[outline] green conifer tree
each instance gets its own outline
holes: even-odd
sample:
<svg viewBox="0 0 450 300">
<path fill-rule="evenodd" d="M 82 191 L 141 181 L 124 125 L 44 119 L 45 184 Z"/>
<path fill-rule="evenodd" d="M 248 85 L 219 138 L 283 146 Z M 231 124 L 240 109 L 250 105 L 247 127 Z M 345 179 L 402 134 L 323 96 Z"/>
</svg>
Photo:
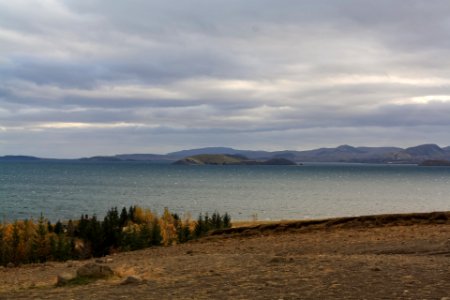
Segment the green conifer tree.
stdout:
<svg viewBox="0 0 450 300">
<path fill-rule="evenodd" d="M 48 230 L 47 225 L 44 218 L 42 214 L 41 213 L 38 223 L 36 240 L 37 252 L 37 258 L 39 262 L 45 262 L 49 253 L 48 252 L 48 246 L 47 236 Z"/>
<path fill-rule="evenodd" d="M 231 223 L 231 218 L 229 214 L 228 213 L 225 213 L 224 217 L 223 215 L 223 227 L 226 228 L 231 228 L 232 224 Z"/>
<path fill-rule="evenodd" d="M 62 233 L 63 231 L 63 225 L 59 219 L 55 224 L 54 228 L 53 229 L 54 233 L 58 235 Z"/>
<path fill-rule="evenodd" d="M 120 227 L 124 227 L 126 226 L 128 221 L 129 221 L 129 218 L 128 213 L 126 207 L 123 207 L 119 217 L 120 221 L 119 220 Z"/>
<path fill-rule="evenodd" d="M 152 234 L 151 245 L 153 245 L 157 246 L 161 245 L 163 238 L 162 239 L 161 229 L 159 224 L 159 220 L 156 218 L 155 218 L 152 223 Z"/>
</svg>

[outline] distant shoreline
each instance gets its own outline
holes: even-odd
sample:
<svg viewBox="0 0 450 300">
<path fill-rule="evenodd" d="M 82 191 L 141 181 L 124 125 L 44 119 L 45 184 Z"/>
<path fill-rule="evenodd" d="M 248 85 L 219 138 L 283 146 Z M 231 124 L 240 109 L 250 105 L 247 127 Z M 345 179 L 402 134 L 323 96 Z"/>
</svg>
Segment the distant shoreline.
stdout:
<svg viewBox="0 0 450 300">
<path fill-rule="evenodd" d="M 276 151 L 254 150 L 243 150 L 224 147 L 210 147 L 178 151 L 165 154 L 153 154 L 149 153 L 133 154 L 101 155 L 89 157 L 69 159 L 64 159 L 42 158 L 33 156 L 21 155 L 12 155 L 0 156 L 0 161 L 34 161 L 38 160 L 97 161 L 131 161 L 161 163 L 169 163 L 189 157 L 199 155 L 218 155 L 241 156 L 247 157 L 250 160 L 261 161 L 273 159 L 287 159 L 299 163 L 313 162 L 336 163 L 340 162 L 347 163 L 361 163 L 380 164 L 384 163 L 395 164 L 420 164 L 425 161 L 430 160 L 450 161 L 450 146 L 445 147 L 441 147 L 435 144 L 425 144 L 407 148 L 393 147 L 356 147 L 348 145 L 343 145 L 333 148 L 321 148 L 310 150 L 288 150 Z"/>
</svg>

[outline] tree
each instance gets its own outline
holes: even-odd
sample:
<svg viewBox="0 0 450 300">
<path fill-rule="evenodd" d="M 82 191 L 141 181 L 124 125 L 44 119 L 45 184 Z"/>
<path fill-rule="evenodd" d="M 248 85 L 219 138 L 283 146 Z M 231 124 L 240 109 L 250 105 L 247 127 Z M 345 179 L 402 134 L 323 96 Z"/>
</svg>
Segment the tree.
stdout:
<svg viewBox="0 0 450 300">
<path fill-rule="evenodd" d="M 72 237 L 76 236 L 75 235 L 76 228 L 71 219 L 70 218 L 67 224 L 67 228 L 66 232 L 67 236 Z"/>
<path fill-rule="evenodd" d="M 171 213 L 169 211 L 167 207 L 166 207 L 160 220 L 161 232 L 161 233 L 163 240 L 163 244 L 167 246 L 177 241 L 177 231 L 175 227 L 175 219 Z"/>
<path fill-rule="evenodd" d="M 63 226 L 60 220 L 58 220 L 55 224 L 54 228 L 53 229 L 54 233 L 58 235 L 62 233 L 63 231 Z"/>
<path fill-rule="evenodd" d="M 6 263 L 6 250 L 7 244 L 5 240 L 4 227 L 2 223 L 0 226 L 0 265 L 5 265 Z"/>
<path fill-rule="evenodd" d="M 47 240 L 47 236 L 48 230 L 47 225 L 44 218 L 42 214 L 41 213 L 38 223 L 36 241 L 37 260 L 40 262 L 44 262 L 46 261 L 50 251 L 49 250 L 49 244 Z"/>
<path fill-rule="evenodd" d="M 155 218 L 152 223 L 152 241 L 151 245 L 155 245 L 156 246 L 161 245 L 161 243 L 163 239 L 161 233 L 161 229 L 160 227 L 158 218 Z"/>
<path fill-rule="evenodd" d="M 225 213 L 224 217 L 223 215 L 223 227 L 226 228 L 231 228 L 232 224 L 231 223 L 231 218 L 229 214 L 228 213 Z"/>
<path fill-rule="evenodd" d="M 116 206 L 107 212 L 107 213 L 102 224 L 102 227 L 104 242 L 103 246 L 105 254 L 109 254 L 112 248 L 116 248 L 120 245 L 121 233 L 121 221 Z"/>
<path fill-rule="evenodd" d="M 139 233 L 140 245 L 143 249 L 152 245 L 152 231 L 151 224 L 144 223 L 139 226 Z"/>
<path fill-rule="evenodd" d="M 215 211 L 212 216 L 211 219 L 211 227 L 214 229 L 219 229 L 223 227 L 223 224 L 222 219 L 220 215 L 217 211 Z"/>
<path fill-rule="evenodd" d="M 120 227 L 125 227 L 128 221 L 129 221 L 129 217 L 127 211 L 128 210 L 124 207 L 123 207 L 120 215 L 119 220 Z"/>
<path fill-rule="evenodd" d="M 100 222 L 97 219 L 96 215 L 93 215 L 89 221 L 88 219 L 88 223 L 86 235 L 86 240 L 89 244 L 91 248 L 92 254 L 95 257 L 99 257 L 105 255 L 105 249 L 102 247 L 104 242 L 104 238 Z"/>
<path fill-rule="evenodd" d="M 13 257 L 13 261 L 16 265 L 20 263 L 18 262 L 21 262 L 22 254 L 19 248 L 19 246 L 21 242 L 19 228 L 19 224 L 17 220 L 13 223 L 12 239 L 11 243 L 12 245 Z"/>
<path fill-rule="evenodd" d="M 203 235 L 205 231 L 206 227 L 203 218 L 202 214 L 200 214 L 195 224 L 194 233 L 195 237 L 197 237 L 197 238 Z"/>
</svg>

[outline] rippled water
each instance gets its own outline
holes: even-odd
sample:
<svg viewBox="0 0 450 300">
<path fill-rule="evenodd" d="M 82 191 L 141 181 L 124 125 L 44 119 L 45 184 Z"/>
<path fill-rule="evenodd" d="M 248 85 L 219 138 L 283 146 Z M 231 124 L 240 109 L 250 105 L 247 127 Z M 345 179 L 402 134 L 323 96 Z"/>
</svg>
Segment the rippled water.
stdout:
<svg viewBox="0 0 450 300">
<path fill-rule="evenodd" d="M 42 212 L 47 217 L 53 220 L 79 217 L 82 213 L 95 213 L 100 216 L 112 206 L 127 206 L 136 204 L 160 211 L 165 207 L 178 213 L 189 212 L 195 217 L 201 212 L 211 211 L 229 212 L 233 219 L 251 219 L 254 215 L 261 219 L 285 219 L 314 218 L 382 213 L 450 210 L 450 168 L 382 165 L 338 165 L 322 164 L 299 166 L 181 166 L 126 162 L 120 163 L 54 162 L 33 162 L 15 163 L 0 163 L 0 218 L 11 220 L 38 216 Z"/>
</svg>

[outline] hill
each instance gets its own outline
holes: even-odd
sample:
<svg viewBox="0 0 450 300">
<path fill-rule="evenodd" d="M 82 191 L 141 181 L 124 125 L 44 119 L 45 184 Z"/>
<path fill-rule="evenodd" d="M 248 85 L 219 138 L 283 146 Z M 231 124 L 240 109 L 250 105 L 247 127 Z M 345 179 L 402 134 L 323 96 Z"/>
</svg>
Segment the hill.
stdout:
<svg viewBox="0 0 450 300">
<path fill-rule="evenodd" d="M 296 163 L 286 159 L 282 158 L 274 158 L 266 160 L 250 160 L 244 156 L 240 155 L 234 155 L 212 154 L 202 154 L 183 158 L 173 163 L 179 165 L 296 165 Z"/>
<path fill-rule="evenodd" d="M 204 148 L 200 148 L 196 149 L 184 150 L 176 152 L 169 153 L 165 156 L 173 158 L 181 158 L 198 155 L 205 154 L 216 154 L 235 155 L 239 155 L 244 156 L 250 159 L 260 159 L 272 157 L 272 152 L 266 151 L 241 150 L 226 147 L 208 147 Z"/>
<path fill-rule="evenodd" d="M 31 156 L 15 155 L 5 155 L 7 156 L 2 156 L 0 157 L 0 161 L 9 161 L 13 162 L 28 161 L 36 161 L 43 160 L 40 158 Z"/>
<path fill-rule="evenodd" d="M 243 160 L 241 159 L 226 155 L 218 154 L 201 154 L 199 155 L 189 156 L 175 162 L 174 164 L 181 165 L 218 165 L 237 164 L 241 163 Z"/>
</svg>

